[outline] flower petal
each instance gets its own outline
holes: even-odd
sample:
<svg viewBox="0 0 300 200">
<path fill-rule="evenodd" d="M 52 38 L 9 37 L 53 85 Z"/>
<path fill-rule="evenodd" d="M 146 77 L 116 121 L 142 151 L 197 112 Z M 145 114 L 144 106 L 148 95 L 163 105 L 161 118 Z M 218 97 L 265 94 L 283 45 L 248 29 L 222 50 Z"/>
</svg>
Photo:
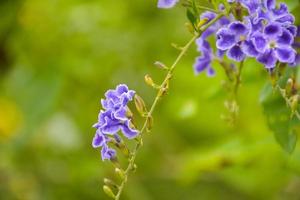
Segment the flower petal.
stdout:
<svg viewBox="0 0 300 200">
<path fill-rule="evenodd" d="M 178 1 L 179 0 L 159 0 L 157 6 L 159 8 L 166 8 L 164 9 L 168 8 L 171 8 L 175 6 Z"/>
<path fill-rule="evenodd" d="M 228 50 L 227 55 L 230 59 L 240 62 L 240 61 L 244 60 L 246 55 L 245 55 L 240 47 L 241 46 L 235 45 L 237 46 L 234 46 L 230 49 Z"/>
<path fill-rule="evenodd" d="M 99 131 L 101 130 L 97 130 L 97 131 L 93 139 L 92 144 L 93 147 L 96 148 L 103 146 L 105 142 L 105 136 Z"/>
<path fill-rule="evenodd" d="M 267 37 L 274 38 L 281 35 L 282 33 L 282 29 L 280 25 L 281 24 L 276 23 L 272 23 L 268 25 L 267 25 L 264 30 L 264 33 Z"/>
<path fill-rule="evenodd" d="M 252 41 L 244 41 L 241 46 L 242 50 L 246 55 L 250 57 L 254 57 L 258 56 L 259 52 L 256 49 Z"/>
<path fill-rule="evenodd" d="M 233 22 L 229 25 L 228 29 L 229 27 L 229 31 L 231 32 L 231 34 L 237 35 L 235 36 L 246 35 L 248 32 L 248 30 L 246 26 L 242 23 L 238 21 L 234 22 Z"/>
<path fill-rule="evenodd" d="M 269 69 L 274 68 L 276 64 L 277 60 L 275 54 L 273 50 L 267 50 L 264 54 L 260 54 L 257 58 L 258 61 L 265 65 L 266 68 Z"/>
<path fill-rule="evenodd" d="M 115 119 L 122 120 L 124 121 L 127 120 L 127 114 L 126 116 L 127 112 L 127 111 L 126 107 L 122 107 L 119 109 L 115 112 L 114 111 L 114 115 L 113 113 Z"/>
<path fill-rule="evenodd" d="M 270 10 L 275 8 L 276 4 L 276 0 L 265 0 L 263 1 L 265 8 L 266 8 Z"/>
<path fill-rule="evenodd" d="M 114 149 L 110 148 L 106 145 L 104 145 L 101 151 L 102 160 L 104 161 L 105 160 L 110 160 L 114 158 L 115 156 L 116 158 L 116 151 Z"/>
<path fill-rule="evenodd" d="M 103 133 L 112 135 L 118 132 L 120 129 L 121 124 L 120 123 L 118 120 L 113 120 L 107 117 L 105 117 L 105 119 L 106 123 L 101 127 L 101 129 Z"/>
<path fill-rule="evenodd" d="M 215 70 L 212 68 L 210 66 L 207 70 L 207 76 L 209 77 L 213 77 L 215 74 Z"/>
<path fill-rule="evenodd" d="M 261 52 L 259 53 L 264 53 L 267 47 L 267 40 L 265 39 L 263 34 L 259 33 L 255 33 L 252 37 L 253 44 L 257 51 Z"/>
<path fill-rule="evenodd" d="M 128 121 L 124 122 L 126 123 L 122 125 L 121 128 L 122 132 L 126 138 L 131 139 L 135 138 L 139 133 L 139 131 L 132 128 L 131 127 L 131 123 L 129 119 Z"/>
<path fill-rule="evenodd" d="M 283 30 L 282 35 L 280 35 L 277 39 L 277 44 L 280 45 L 292 45 L 294 41 L 294 37 L 293 36 L 289 31 L 285 30 Z"/>
<path fill-rule="evenodd" d="M 202 57 L 198 57 L 197 56 L 196 61 L 194 65 L 194 68 L 195 74 L 198 74 L 209 68 L 210 64 L 211 64 L 211 60 L 201 56 Z"/>
<path fill-rule="evenodd" d="M 236 43 L 236 36 L 229 31 L 228 29 L 222 28 L 217 33 L 217 39 L 218 37 L 216 44 L 217 48 L 223 50 L 227 50 L 234 46 Z"/>
<path fill-rule="evenodd" d="M 278 48 L 275 50 L 276 56 L 280 62 L 285 63 L 291 63 L 295 61 L 296 56 L 296 52 L 293 48 L 286 46 L 288 47 L 282 48 Z"/>
</svg>

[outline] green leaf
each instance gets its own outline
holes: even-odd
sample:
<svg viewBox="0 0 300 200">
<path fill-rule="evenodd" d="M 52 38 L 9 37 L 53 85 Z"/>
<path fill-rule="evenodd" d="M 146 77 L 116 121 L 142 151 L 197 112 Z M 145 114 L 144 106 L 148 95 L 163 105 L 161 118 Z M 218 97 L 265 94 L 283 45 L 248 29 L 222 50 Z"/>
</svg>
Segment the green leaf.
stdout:
<svg viewBox="0 0 300 200">
<path fill-rule="evenodd" d="M 262 104 L 269 128 L 273 131 L 275 139 L 286 152 L 291 153 L 293 152 L 296 146 L 297 138 L 297 133 L 300 129 L 300 120 L 295 117 L 291 117 L 291 109 L 287 106 L 285 101 L 278 91 L 273 91 L 272 84 L 267 84 L 262 91 L 260 98 L 260 103 Z"/>
<path fill-rule="evenodd" d="M 190 9 L 187 9 L 187 10 L 186 14 L 188 19 L 191 23 L 193 26 L 194 26 L 197 20 L 197 19 L 194 14 Z"/>
</svg>

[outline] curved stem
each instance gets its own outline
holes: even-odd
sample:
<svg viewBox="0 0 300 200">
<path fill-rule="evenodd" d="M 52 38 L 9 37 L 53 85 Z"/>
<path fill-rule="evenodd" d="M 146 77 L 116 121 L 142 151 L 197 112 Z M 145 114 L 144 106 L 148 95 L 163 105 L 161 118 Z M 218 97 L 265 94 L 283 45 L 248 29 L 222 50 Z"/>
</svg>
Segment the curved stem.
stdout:
<svg viewBox="0 0 300 200">
<path fill-rule="evenodd" d="M 186 53 L 191 46 L 195 41 L 201 34 L 203 32 L 222 17 L 225 15 L 222 13 L 208 23 L 200 29 L 200 32 L 193 36 L 193 38 L 183 47 L 181 51 L 172 65 L 169 69 L 165 78 L 161 84 L 159 88 L 160 88 L 152 105 L 146 117 L 146 119 L 142 127 L 138 141 L 129 159 L 129 163 L 124 173 L 124 178 L 118 188 L 118 191 L 115 197 L 115 200 L 119 200 L 122 193 L 125 185 L 128 179 L 128 176 L 131 170 L 134 169 L 135 160 L 137 155 L 137 153 L 142 145 L 142 135 L 145 131 L 147 127 L 148 122 L 152 115 L 159 101 L 162 97 L 165 92 L 168 83 L 172 77 L 174 69 L 182 58 Z"/>
</svg>

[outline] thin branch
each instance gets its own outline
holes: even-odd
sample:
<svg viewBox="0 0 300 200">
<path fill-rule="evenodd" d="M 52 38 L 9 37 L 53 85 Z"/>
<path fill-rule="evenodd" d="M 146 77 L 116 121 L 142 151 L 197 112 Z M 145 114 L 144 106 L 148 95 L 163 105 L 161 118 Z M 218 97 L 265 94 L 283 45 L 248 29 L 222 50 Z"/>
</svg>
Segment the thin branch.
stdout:
<svg viewBox="0 0 300 200">
<path fill-rule="evenodd" d="M 136 157 L 139 150 L 142 145 L 142 135 L 145 131 L 147 127 L 148 121 L 151 118 L 154 111 L 159 101 L 162 97 L 164 93 L 166 88 L 165 88 L 168 83 L 172 77 L 174 69 L 185 54 L 198 37 L 208 28 L 222 17 L 225 15 L 222 13 L 208 23 L 200 29 L 200 33 L 193 36 L 193 37 L 182 49 L 180 53 L 172 65 L 169 69 L 165 78 L 159 88 L 160 88 L 152 105 L 146 117 L 146 119 L 140 132 L 141 135 L 139 136 L 138 141 L 129 159 L 129 163 L 124 173 L 124 178 L 118 188 L 118 191 L 115 197 L 115 200 L 119 200 L 122 193 L 130 172 L 134 167 Z"/>
</svg>

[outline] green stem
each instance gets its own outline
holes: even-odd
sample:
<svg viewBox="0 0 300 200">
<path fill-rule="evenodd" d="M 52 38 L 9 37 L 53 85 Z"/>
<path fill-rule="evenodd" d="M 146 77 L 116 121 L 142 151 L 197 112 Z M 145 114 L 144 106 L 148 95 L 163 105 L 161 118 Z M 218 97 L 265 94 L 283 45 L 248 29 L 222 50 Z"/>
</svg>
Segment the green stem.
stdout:
<svg viewBox="0 0 300 200">
<path fill-rule="evenodd" d="M 212 8 L 207 7 L 203 6 L 197 5 L 197 8 L 204 10 L 213 12 L 218 14 L 221 13 L 221 12 Z"/>
<path fill-rule="evenodd" d="M 241 82 L 241 75 L 244 64 L 244 60 L 242 61 L 241 61 L 239 66 L 238 69 L 236 76 L 234 88 L 234 96 L 236 99 L 238 92 L 238 90 L 240 86 Z"/>
<path fill-rule="evenodd" d="M 129 159 L 129 163 L 124 173 L 124 178 L 118 188 L 118 191 L 115 197 L 115 200 L 119 200 L 122 193 L 125 185 L 128 179 L 129 174 L 131 170 L 132 170 L 134 166 L 137 153 L 142 145 L 142 135 L 145 131 L 147 127 L 147 124 L 149 119 L 152 115 L 159 101 L 162 97 L 162 95 L 165 91 L 165 87 L 168 83 L 172 77 L 174 69 L 182 58 L 186 53 L 191 46 L 195 41 L 201 34 L 203 32 L 222 17 L 225 15 L 223 14 L 219 14 L 216 18 L 211 21 L 200 29 L 200 33 L 193 36 L 193 37 L 182 49 L 180 53 L 172 65 L 169 69 L 165 78 L 159 88 L 160 88 L 152 105 L 146 117 L 146 119 L 140 132 L 140 135 L 138 139 L 138 142 L 135 147 Z"/>
</svg>

